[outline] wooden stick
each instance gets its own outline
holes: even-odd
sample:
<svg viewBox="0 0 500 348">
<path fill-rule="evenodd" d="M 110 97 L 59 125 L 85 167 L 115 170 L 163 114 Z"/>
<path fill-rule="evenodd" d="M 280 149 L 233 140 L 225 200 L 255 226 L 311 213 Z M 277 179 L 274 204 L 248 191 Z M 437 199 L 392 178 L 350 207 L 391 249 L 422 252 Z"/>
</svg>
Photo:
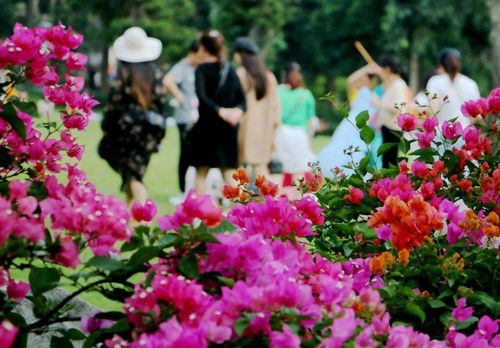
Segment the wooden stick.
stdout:
<svg viewBox="0 0 500 348">
<path fill-rule="evenodd" d="M 363 45 L 359 41 L 355 41 L 354 45 L 359 52 L 368 64 L 370 64 L 375 63 L 375 62 L 370 55 L 366 50 Z"/>
</svg>

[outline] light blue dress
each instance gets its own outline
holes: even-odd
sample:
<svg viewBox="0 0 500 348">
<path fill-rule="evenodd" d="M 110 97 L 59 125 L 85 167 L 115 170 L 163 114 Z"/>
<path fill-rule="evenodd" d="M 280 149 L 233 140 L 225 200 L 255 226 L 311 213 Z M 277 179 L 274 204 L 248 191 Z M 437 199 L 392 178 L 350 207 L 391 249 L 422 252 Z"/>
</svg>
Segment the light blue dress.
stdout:
<svg viewBox="0 0 500 348">
<path fill-rule="evenodd" d="M 366 87 L 362 87 L 351 105 L 351 109 L 347 119 L 343 119 L 335 130 L 328 145 L 320 151 L 316 158 L 322 171 L 323 175 L 330 177 L 333 175 L 332 170 L 338 167 L 342 169 L 345 174 L 350 175 L 354 171 L 343 167 L 351 162 L 351 157 L 344 153 L 344 149 L 351 146 L 360 148 L 358 152 L 353 153 L 352 158 L 356 164 L 367 154 L 367 147 L 361 139 L 358 130 L 355 125 L 356 121 L 355 119 L 358 114 L 363 111 L 368 110 L 369 114 L 373 115 L 376 110 L 370 103 L 371 95 L 370 89 Z M 376 152 L 375 146 L 369 148 L 375 156 Z"/>
</svg>

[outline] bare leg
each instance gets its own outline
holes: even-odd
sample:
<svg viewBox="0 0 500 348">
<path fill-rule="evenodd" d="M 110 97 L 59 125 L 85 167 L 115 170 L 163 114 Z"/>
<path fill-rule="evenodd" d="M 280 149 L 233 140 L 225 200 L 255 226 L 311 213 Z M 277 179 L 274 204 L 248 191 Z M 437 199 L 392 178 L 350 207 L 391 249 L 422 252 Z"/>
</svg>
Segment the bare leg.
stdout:
<svg viewBox="0 0 500 348">
<path fill-rule="evenodd" d="M 262 175 L 268 177 L 270 173 L 266 164 L 255 164 L 257 165 L 252 165 L 252 167 L 253 173 L 255 177 Z"/>
<path fill-rule="evenodd" d="M 199 194 L 206 194 L 207 192 L 206 178 L 208 173 L 209 169 L 208 167 L 199 167 L 196 172 L 195 189 L 195 191 Z"/>
<path fill-rule="evenodd" d="M 147 191 L 143 183 L 140 182 L 136 180 L 131 180 L 129 184 L 129 188 L 127 197 L 129 205 L 132 201 L 140 202 L 138 203 L 142 204 L 145 204 L 147 197 Z"/>
</svg>

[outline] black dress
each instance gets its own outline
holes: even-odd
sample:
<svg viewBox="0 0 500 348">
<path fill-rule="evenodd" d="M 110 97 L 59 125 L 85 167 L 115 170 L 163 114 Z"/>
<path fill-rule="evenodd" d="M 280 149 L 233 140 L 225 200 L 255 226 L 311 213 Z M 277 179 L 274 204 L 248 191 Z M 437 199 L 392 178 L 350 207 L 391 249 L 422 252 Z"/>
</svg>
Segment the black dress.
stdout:
<svg viewBox="0 0 500 348">
<path fill-rule="evenodd" d="M 104 112 L 104 117 L 101 125 L 104 135 L 99 145 L 98 151 L 100 156 L 122 177 L 121 191 L 126 190 L 131 179 L 141 182 L 152 154 L 158 151 L 161 142 L 165 135 L 165 131 L 152 126 L 148 123 L 138 121 L 136 115 L 141 113 L 142 109 L 131 94 L 130 83 L 123 83 L 119 80 L 115 80 L 110 90 Z M 162 114 L 162 102 L 161 75 L 157 69 L 152 103 L 149 110 Z"/>
<path fill-rule="evenodd" d="M 238 164 L 238 126 L 232 126 L 221 118 L 218 113 L 219 108 L 241 108 L 244 112 L 246 108 L 245 96 L 238 77 L 234 69 L 230 67 L 224 83 L 219 87 L 223 63 L 202 63 L 195 72 L 196 82 L 196 91 L 199 101 L 199 120 L 187 134 L 188 140 L 190 163 L 196 167 L 236 168 Z"/>
</svg>

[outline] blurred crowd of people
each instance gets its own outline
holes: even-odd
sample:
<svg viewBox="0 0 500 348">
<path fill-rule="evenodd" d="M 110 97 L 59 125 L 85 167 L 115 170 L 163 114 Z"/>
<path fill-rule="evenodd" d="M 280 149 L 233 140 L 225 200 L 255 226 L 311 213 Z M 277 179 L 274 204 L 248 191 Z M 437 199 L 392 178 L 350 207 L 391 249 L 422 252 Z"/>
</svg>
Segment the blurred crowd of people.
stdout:
<svg viewBox="0 0 500 348">
<path fill-rule="evenodd" d="M 310 164 L 316 160 L 325 175 L 365 156 L 366 149 L 375 154 L 382 143 L 399 142 L 401 134 L 395 119 L 402 109 L 419 113 L 427 108 L 440 109 L 438 116 L 441 122 L 457 117 L 464 127 L 470 120 L 461 116 L 460 106 L 464 101 L 479 98 L 478 84 L 461 73 L 460 53 L 453 49 L 442 50 L 438 67 L 429 75 L 425 83 L 428 93 L 420 92 L 415 97 L 405 81 L 402 65 L 395 57 L 388 55 L 355 71 L 348 77 L 348 95 L 351 107 L 349 117 L 345 118 L 336 129 L 329 144 L 316 156 L 311 149 L 311 136 L 316 128 L 315 100 L 312 94 L 305 86 L 300 66 L 294 62 L 285 68 L 285 78 L 280 85 L 271 71 L 267 69 L 259 49 L 251 39 L 243 36 L 235 40 L 227 51 L 222 33 L 212 29 L 202 32 L 191 45 L 185 57 L 175 65 L 163 76 L 154 62 L 161 54 L 162 46 L 160 41 L 147 35 L 141 28 L 131 27 L 114 42 L 113 50 L 118 62 L 116 77 L 111 87 L 102 122 L 103 137 L 99 145 L 99 153 L 122 178 L 122 190 L 126 192 L 128 201 L 146 202 L 147 194 L 143 178 L 152 154 L 158 150 L 166 129 L 166 116 L 162 109 L 162 101 L 168 92 L 175 107 L 174 116 L 180 136 L 180 152 L 177 174 L 181 195 L 175 198 L 180 202 L 187 190 L 186 175 L 190 167 L 197 169 L 193 187 L 199 193 L 207 193 L 207 176 L 211 167 L 220 169 L 226 182 L 233 183 L 231 175 L 236 168 L 245 166 L 254 178 L 260 175 L 281 175 L 276 177 L 282 185 L 292 185 L 310 169 Z M 368 124 L 374 129 L 376 135 L 368 150 L 364 145 L 355 126 L 355 116 L 366 109 L 370 116 Z M 397 147 L 393 147 L 380 158 L 372 155 L 372 165 L 379 167 L 395 164 L 398 154 Z M 429 93 L 436 94 L 438 98 L 428 98 Z"/>
</svg>

